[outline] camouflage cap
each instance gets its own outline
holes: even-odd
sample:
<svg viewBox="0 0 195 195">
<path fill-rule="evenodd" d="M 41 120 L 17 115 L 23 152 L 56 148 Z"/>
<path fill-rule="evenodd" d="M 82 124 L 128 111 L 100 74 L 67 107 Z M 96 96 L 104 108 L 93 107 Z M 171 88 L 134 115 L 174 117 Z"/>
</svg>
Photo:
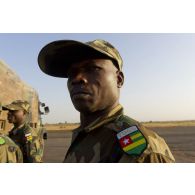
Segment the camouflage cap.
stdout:
<svg viewBox="0 0 195 195">
<path fill-rule="evenodd" d="M 10 104 L 3 106 L 2 105 L 3 110 L 13 110 L 11 111 L 18 110 L 23 110 L 27 112 L 28 114 L 30 110 L 30 104 L 26 101 L 21 100 L 17 100 L 15 101 L 14 101 Z"/>
<path fill-rule="evenodd" d="M 45 73 L 51 76 L 66 78 L 67 78 L 67 71 L 71 64 L 78 62 L 85 59 L 93 58 L 106 58 L 111 59 L 114 63 L 115 66 L 120 70 L 122 70 L 123 61 L 119 53 L 116 48 L 106 41 L 97 39 L 99 40 L 96 40 L 84 43 L 72 40 L 61 40 L 52 42 L 43 47 L 38 56 L 38 63 L 41 70 Z"/>
</svg>

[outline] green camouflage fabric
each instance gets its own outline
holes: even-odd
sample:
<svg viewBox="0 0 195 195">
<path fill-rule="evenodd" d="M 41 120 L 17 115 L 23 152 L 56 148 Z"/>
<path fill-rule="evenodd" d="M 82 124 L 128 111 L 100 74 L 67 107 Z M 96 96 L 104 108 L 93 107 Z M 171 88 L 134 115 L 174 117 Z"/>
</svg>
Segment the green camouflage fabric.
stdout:
<svg viewBox="0 0 195 195">
<path fill-rule="evenodd" d="M 105 116 L 100 117 L 85 128 L 78 128 L 73 131 L 72 142 L 70 147 L 65 157 L 64 162 L 67 163 L 77 163 L 75 162 L 88 163 L 90 162 L 97 163 L 101 162 L 104 163 L 108 162 L 109 163 L 169 163 L 176 162 L 169 148 L 164 139 L 159 136 L 154 132 L 146 128 L 138 122 L 124 115 L 122 106 L 118 104 L 118 106 Z M 132 150 L 124 151 L 117 136 L 129 129 L 136 128 L 138 129 L 138 133 L 141 138 L 142 144 Z M 140 150 L 139 146 L 142 146 L 141 150 Z M 140 142 L 139 139 L 136 144 Z M 133 137 L 138 135 L 132 135 Z"/>
<path fill-rule="evenodd" d="M 20 148 L 23 154 L 24 163 L 38 163 L 42 162 L 43 154 L 43 146 L 40 141 L 40 138 L 37 133 L 35 129 L 31 128 L 28 124 L 22 124 L 18 129 L 14 128 L 9 132 L 9 136 Z"/>
<path fill-rule="evenodd" d="M 122 70 L 123 62 L 123 61 L 117 49 L 112 45 L 108 42 L 104 40 L 98 39 L 97 40 L 86 42 L 85 44 L 89 46 L 95 50 L 106 55 L 111 58 L 117 62 L 118 66 L 117 68 L 121 71 Z"/>
<path fill-rule="evenodd" d="M 9 137 L 5 135 L 0 133 L 0 163 L 23 163 L 23 157 L 22 153 L 20 149 Z"/>
<path fill-rule="evenodd" d="M 40 148 L 39 152 L 40 156 L 42 156 L 43 158 L 44 150 L 44 137 L 43 139 L 44 135 L 43 135 L 45 131 L 45 128 L 42 126 L 38 126 L 40 127 L 36 129 L 37 134 L 38 138 L 37 138 L 39 142 L 40 146 Z"/>
<path fill-rule="evenodd" d="M 87 59 L 92 56 L 95 58 L 106 58 L 110 59 L 114 61 L 117 68 L 121 71 L 123 65 L 123 61 L 117 49 L 108 42 L 104 40 L 98 39 L 96 40 L 90 41 L 85 43 L 73 40 L 61 40 L 52 42 L 43 47 L 39 54 L 38 59 L 38 63 L 41 70 L 45 73 L 51 76 L 66 78 L 67 78 L 67 73 L 68 67 L 69 67 L 74 63 L 80 61 L 84 59 Z"/>
<path fill-rule="evenodd" d="M 30 105 L 27 101 L 19 100 L 15 100 L 17 101 L 13 101 L 11 104 L 3 106 L 3 110 L 14 110 L 12 111 L 17 110 L 25 110 L 28 114 L 30 109 Z"/>
</svg>

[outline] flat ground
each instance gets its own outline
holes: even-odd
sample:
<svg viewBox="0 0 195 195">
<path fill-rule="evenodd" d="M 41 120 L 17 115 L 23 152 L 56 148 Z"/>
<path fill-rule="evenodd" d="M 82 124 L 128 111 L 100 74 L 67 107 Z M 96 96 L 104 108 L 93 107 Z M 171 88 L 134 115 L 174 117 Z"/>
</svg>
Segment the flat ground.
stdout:
<svg viewBox="0 0 195 195">
<path fill-rule="evenodd" d="M 161 127 L 154 127 L 149 126 L 162 137 L 163 137 L 168 144 L 176 160 L 176 162 L 181 163 L 188 163 L 195 162 L 195 126 L 179 126 L 165 127 L 167 126 Z M 58 163 L 63 161 L 65 155 L 69 147 L 72 133 L 71 134 L 71 129 L 73 126 L 67 130 L 62 130 L 62 128 L 58 128 L 56 127 L 57 130 L 48 130 L 48 138 L 46 142 L 45 140 L 45 147 L 44 162 L 54 163 Z"/>
</svg>

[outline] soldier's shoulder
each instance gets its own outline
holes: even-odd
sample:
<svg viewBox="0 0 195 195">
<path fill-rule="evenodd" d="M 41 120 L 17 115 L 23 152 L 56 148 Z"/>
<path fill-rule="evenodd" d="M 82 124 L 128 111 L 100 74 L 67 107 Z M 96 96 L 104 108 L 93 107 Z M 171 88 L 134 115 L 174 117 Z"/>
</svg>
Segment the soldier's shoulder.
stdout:
<svg viewBox="0 0 195 195">
<path fill-rule="evenodd" d="M 23 158 L 22 153 L 18 145 L 6 135 L 0 134 L 0 150 L 1 148 L 0 152 L 4 151 L 3 152 L 3 156 L 0 155 L 0 162 L 17 163 L 17 162 L 21 163 L 23 162 Z"/>
<path fill-rule="evenodd" d="M 113 121 L 112 121 L 105 125 L 108 128 L 118 133 L 119 132 L 122 130 L 123 130 L 132 126 L 139 126 L 139 122 L 125 115 L 121 115 L 118 117 Z"/>
<path fill-rule="evenodd" d="M 23 128 L 25 136 L 26 135 L 31 134 L 33 136 L 37 136 L 37 130 L 36 132 L 35 128 L 33 128 L 28 124 L 24 124 Z"/>
<path fill-rule="evenodd" d="M 4 145 L 4 144 L 8 145 L 17 146 L 13 140 L 8 136 L 5 134 L 0 134 L 0 145 Z"/>
<path fill-rule="evenodd" d="M 145 155 L 147 155 L 151 154 L 151 156 L 154 156 L 157 160 L 155 161 L 158 161 L 157 157 L 158 158 L 162 158 L 167 162 L 175 162 L 175 160 L 170 150 L 170 149 L 164 139 L 165 138 L 163 138 L 153 131 L 149 129 L 144 126 L 142 126 L 142 131 L 146 138 L 147 138 L 148 146 L 147 150 L 145 151 Z"/>
<path fill-rule="evenodd" d="M 15 145 L 15 144 L 8 136 L 4 134 L 0 134 L 0 145 L 6 145 L 4 144 L 11 145 Z"/>
<path fill-rule="evenodd" d="M 140 123 L 137 121 L 125 115 L 121 115 L 115 120 L 106 125 L 106 127 L 112 130 L 116 133 L 116 137 L 120 146 L 124 153 L 125 153 L 132 156 L 140 156 L 144 151 L 147 147 L 147 140 L 140 128 Z"/>
<path fill-rule="evenodd" d="M 151 155 L 151 154 L 156 155 L 160 155 L 170 159 L 170 161 L 174 161 L 174 158 L 168 146 L 163 138 L 153 131 L 147 128 L 139 122 L 125 115 L 122 115 L 119 117 L 114 121 L 108 124 L 107 127 L 115 131 L 116 132 L 116 136 L 118 140 L 123 151 L 128 154 L 133 155 L 142 156 L 140 157 Z"/>
<path fill-rule="evenodd" d="M 5 145 L 6 144 L 6 140 L 7 140 L 5 135 L 1 134 L 0 135 L 0 146 Z"/>
<path fill-rule="evenodd" d="M 8 148 L 8 149 L 12 150 L 13 149 L 14 150 L 20 147 L 10 138 L 6 135 L 4 134 L 0 134 L 0 146 L 7 146 Z"/>
</svg>

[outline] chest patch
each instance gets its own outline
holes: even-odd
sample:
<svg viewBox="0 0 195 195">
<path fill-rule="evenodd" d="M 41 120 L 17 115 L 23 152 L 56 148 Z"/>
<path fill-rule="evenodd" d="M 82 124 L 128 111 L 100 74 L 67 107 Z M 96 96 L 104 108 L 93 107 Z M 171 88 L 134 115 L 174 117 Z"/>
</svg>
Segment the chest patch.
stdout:
<svg viewBox="0 0 195 195">
<path fill-rule="evenodd" d="M 27 141 L 32 141 L 32 134 L 30 133 L 26 134 L 25 133 L 25 137 Z"/>
<path fill-rule="evenodd" d="M 132 155 L 139 155 L 145 150 L 147 146 L 147 142 L 144 136 L 140 130 L 139 130 L 137 126 L 132 126 L 128 128 L 123 130 L 117 134 L 117 138 L 119 141 L 121 147 L 125 153 Z"/>
</svg>

